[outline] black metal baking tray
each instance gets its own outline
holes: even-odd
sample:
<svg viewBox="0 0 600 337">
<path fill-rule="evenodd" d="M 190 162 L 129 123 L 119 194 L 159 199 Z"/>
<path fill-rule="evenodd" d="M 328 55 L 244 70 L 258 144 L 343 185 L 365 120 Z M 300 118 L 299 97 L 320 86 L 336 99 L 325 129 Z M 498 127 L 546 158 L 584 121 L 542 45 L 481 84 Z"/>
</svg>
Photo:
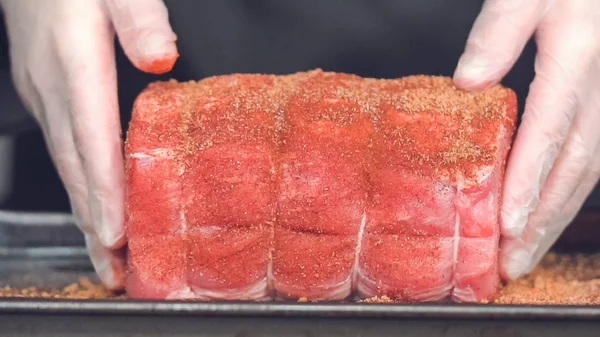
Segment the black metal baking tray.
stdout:
<svg viewBox="0 0 600 337">
<path fill-rule="evenodd" d="M 273 302 L 265 303 L 230 302 L 145 301 L 116 299 L 102 300 L 73 300 L 0 298 L 0 336 L 65 336 L 82 335 L 105 336 L 333 336 L 540 336 L 554 337 L 600 336 L 600 306 L 537 306 L 426 304 L 357 304 Z M 79 232 L 72 224 L 70 216 L 51 214 L 36 215 L 24 213 L 18 214 L 0 211 L 0 285 L 41 286 L 63 287 L 83 276 L 96 279 L 86 254 Z"/>
</svg>

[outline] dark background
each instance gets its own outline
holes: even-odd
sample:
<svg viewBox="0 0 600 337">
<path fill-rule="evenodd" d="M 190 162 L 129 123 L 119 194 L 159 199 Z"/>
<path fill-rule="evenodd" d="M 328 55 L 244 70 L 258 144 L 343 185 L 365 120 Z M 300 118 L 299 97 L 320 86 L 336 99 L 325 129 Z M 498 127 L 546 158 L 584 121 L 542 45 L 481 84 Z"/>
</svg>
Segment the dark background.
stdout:
<svg viewBox="0 0 600 337">
<path fill-rule="evenodd" d="M 351 0 L 304 0 L 300 1 L 274 0 L 244 1 L 230 0 L 198 1 L 166 0 L 173 28 L 178 36 L 178 46 L 181 56 L 172 72 L 163 76 L 147 75 L 133 68 L 118 46 L 117 53 L 120 104 L 125 132 L 134 97 L 151 81 L 173 78 L 180 80 L 200 79 L 207 76 L 237 72 L 288 73 L 316 68 L 352 73 L 363 76 L 388 78 L 414 74 L 451 75 L 462 52 L 470 29 L 480 9 L 481 1 L 463 0 L 391 0 L 383 1 Z M 49 158 L 39 130 L 33 128 L 23 131 L 29 121 L 23 118 L 23 110 L 14 91 L 10 86 L 5 31 L 0 31 L 0 130 L 18 134 L 14 191 L 4 208 L 19 210 L 68 210 L 68 199 Z M 533 74 L 534 45 L 530 43 L 517 63 L 502 83 L 517 92 L 521 112 Z M 598 190 L 585 207 L 592 208 L 600 204 L 600 194 Z"/>
</svg>

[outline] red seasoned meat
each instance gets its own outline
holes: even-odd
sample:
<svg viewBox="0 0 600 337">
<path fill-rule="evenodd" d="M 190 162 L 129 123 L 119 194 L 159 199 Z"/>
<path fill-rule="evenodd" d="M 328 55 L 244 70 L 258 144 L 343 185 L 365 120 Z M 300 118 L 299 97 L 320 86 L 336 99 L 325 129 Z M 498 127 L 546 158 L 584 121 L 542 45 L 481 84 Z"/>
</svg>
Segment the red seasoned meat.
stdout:
<svg viewBox="0 0 600 337">
<path fill-rule="evenodd" d="M 361 221 L 365 210 L 367 182 L 366 167 L 367 149 L 373 129 L 373 124 L 370 115 L 354 100 L 339 91 L 353 89 L 360 78 L 347 75 L 324 74 L 315 76 L 297 83 L 285 106 L 283 127 L 280 133 L 282 142 L 278 207 L 273 248 L 273 276 L 274 288 L 280 297 L 323 299 L 344 299 L 350 295 Z"/>
<path fill-rule="evenodd" d="M 273 81 L 269 76 L 257 76 L 213 78 L 202 84 L 189 83 L 177 84 L 173 82 L 154 84 L 136 101 L 127 148 L 129 262 L 130 260 L 129 291 L 133 297 L 176 298 L 189 297 L 206 299 L 223 298 L 256 299 L 267 297 L 267 277 L 276 204 L 275 184 L 276 160 L 278 143 L 275 111 L 264 98 Z"/>
<path fill-rule="evenodd" d="M 364 297 L 382 294 L 409 301 L 437 300 L 450 296 L 457 301 L 474 301 L 488 298 L 495 293 L 499 284 L 497 264 L 499 229 L 500 184 L 516 116 L 516 97 L 512 91 L 497 86 L 482 94 L 465 93 L 454 89 L 447 78 L 415 76 L 402 79 L 396 87 L 386 89 L 378 97 L 378 127 L 372 138 L 368 171 L 371 183 L 359 264 L 358 290 Z"/>
<path fill-rule="evenodd" d="M 405 301 L 430 301 L 450 297 L 457 301 L 482 301 L 495 293 L 498 285 L 497 256 L 500 188 L 516 117 L 516 97 L 511 90 L 496 86 L 479 94 L 457 91 L 446 77 L 415 76 L 393 80 L 362 79 L 357 76 L 316 71 L 283 76 L 241 74 L 213 77 L 197 82 L 162 82 L 151 84 L 136 100 L 126 143 L 127 196 L 126 218 L 129 243 L 128 293 L 135 298 L 185 298 L 259 300 L 277 297 L 334 300 L 347 298 L 354 293 L 361 297 L 386 296 Z"/>
</svg>

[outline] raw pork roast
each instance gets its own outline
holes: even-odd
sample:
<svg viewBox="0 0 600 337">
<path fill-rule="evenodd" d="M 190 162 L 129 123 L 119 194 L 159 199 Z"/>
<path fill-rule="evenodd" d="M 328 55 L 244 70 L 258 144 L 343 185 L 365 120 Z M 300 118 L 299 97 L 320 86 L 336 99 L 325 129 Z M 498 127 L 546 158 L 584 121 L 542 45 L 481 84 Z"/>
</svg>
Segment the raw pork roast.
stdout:
<svg viewBox="0 0 600 337">
<path fill-rule="evenodd" d="M 277 298 L 320 300 L 342 300 L 356 293 L 362 298 L 384 295 L 399 301 L 433 301 L 448 298 L 464 302 L 487 300 L 499 286 L 498 268 L 499 210 L 503 172 L 515 125 L 517 96 L 510 90 L 498 85 L 480 93 L 467 93 L 454 88 L 449 77 L 415 76 L 390 80 L 361 78 L 351 75 L 317 70 L 284 76 L 240 74 L 212 77 L 196 82 L 179 83 L 175 81 L 152 83 L 136 100 L 126 141 L 128 264 L 127 292 L 134 298 L 261 300 Z"/>
</svg>

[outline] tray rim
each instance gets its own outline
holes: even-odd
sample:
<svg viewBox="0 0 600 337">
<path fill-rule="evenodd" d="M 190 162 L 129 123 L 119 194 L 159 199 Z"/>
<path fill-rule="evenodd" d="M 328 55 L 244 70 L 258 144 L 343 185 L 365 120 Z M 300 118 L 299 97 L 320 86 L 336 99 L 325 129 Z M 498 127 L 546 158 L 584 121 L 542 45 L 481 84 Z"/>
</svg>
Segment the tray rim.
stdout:
<svg viewBox="0 0 600 337">
<path fill-rule="evenodd" d="M 367 303 L 353 304 L 331 303 L 279 303 L 207 302 L 167 301 L 106 299 L 100 300 L 45 299 L 12 298 L 0 298 L 0 315 L 21 314 L 54 315 L 58 314 L 81 315 L 149 315 L 158 316 L 181 315 L 190 316 L 297 318 L 317 318 L 340 319 L 344 318 L 371 319 L 450 319 L 485 320 L 539 320 L 600 321 L 600 305 L 589 306 L 573 305 L 513 305 L 481 304 L 407 304 Z"/>
</svg>

